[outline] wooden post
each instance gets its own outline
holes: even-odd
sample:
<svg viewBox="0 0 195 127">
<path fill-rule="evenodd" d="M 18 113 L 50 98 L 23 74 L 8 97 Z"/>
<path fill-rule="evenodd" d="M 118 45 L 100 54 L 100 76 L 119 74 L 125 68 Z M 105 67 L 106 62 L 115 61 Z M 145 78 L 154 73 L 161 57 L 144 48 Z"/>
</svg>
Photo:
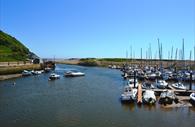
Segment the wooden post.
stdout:
<svg viewBox="0 0 195 127">
<path fill-rule="evenodd" d="M 134 69 L 134 89 L 136 86 L 136 71 Z"/>
<path fill-rule="evenodd" d="M 190 73 L 190 88 L 188 89 L 192 90 L 192 70 Z"/>
</svg>

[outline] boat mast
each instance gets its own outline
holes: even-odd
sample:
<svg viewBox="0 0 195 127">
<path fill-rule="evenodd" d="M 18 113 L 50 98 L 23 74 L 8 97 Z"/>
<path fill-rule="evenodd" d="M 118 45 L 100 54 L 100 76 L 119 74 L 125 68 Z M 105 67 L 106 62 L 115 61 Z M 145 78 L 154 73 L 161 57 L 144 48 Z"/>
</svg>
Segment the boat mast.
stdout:
<svg viewBox="0 0 195 127">
<path fill-rule="evenodd" d="M 158 41 L 159 53 L 160 65 L 161 74 L 162 72 L 162 42 L 160 45 L 159 39 L 158 37 Z"/>
<path fill-rule="evenodd" d="M 126 49 L 126 64 L 127 66 L 128 56 L 128 51 Z"/>
<path fill-rule="evenodd" d="M 147 49 L 146 51 L 146 67 L 147 65 L 147 60 L 148 56 Z"/>
<path fill-rule="evenodd" d="M 175 57 L 175 65 L 176 67 L 177 60 L 177 56 L 178 48 L 176 48 Z"/>
<path fill-rule="evenodd" d="M 190 49 L 190 58 L 189 56 L 190 62 L 189 60 L 190 67 L 190 71 L 191 69 L 191 55 L 192 51 Z"/>
<path fill-rule="evenodd" d="M 173 47 L 172 45 L 171 54 L 171 65 L 173 65 L 172 61 L 173 59 Z"/>
<path fill-rule="evenodd" d="M 132 44 L 130 48 L 131 58 L 131 67 L 132 65 Z"/>
<path fill-rule="evenodd" d="M 186 69 L 185 57 L 184 48 L 184 37 L 182 40 L 182 59 L 184 63 L 184 68 Z"/>
<path fill-rule="evenodd" d="M 142 47 L 141 49 L 141 68 L 142 66 Z"/>
<path fill-rule="evenodd" d="M 194 67 L 195 65 L 195 45 L 194 47 Z"/>
</svg>

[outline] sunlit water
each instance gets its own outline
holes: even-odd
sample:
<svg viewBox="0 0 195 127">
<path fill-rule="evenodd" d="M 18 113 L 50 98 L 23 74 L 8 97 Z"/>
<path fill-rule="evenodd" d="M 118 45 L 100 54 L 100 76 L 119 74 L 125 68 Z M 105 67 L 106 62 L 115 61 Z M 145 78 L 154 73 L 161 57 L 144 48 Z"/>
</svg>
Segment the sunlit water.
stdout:
<svg viewBox="0 0 195 127">
<path fill-rule="evenodd" d="M 195 126 L 195 108 L 181 108 L 163 109 L 157 104 L 151 107 L 145 106 L 143 105 L 140 107 L 135 104 L 123 105 L 120 103 L 119 98 L 125 83 L 121 76 L 121 72 L 117 70 L 113 70 L 105 68 L 93 67 L 86 67 L 67 65 L 57 65 L 56 72 L 62 76 L 59 80 L 52 81 L 48 81 L 49 73 L 38 76 L 33 76 L 14 79 L 4 81 L 0 81 L 0 127 L 151 127 L 155 126 L 160 127 L 191 127 Z M 64 71 L 68 70 L 71 69 L 76 69 L 83 72 L 87 75 L 83 77 L 68 78 L 63 77 Z M 16 85 L 11 85 L 16 81 Z"/>
</svg>

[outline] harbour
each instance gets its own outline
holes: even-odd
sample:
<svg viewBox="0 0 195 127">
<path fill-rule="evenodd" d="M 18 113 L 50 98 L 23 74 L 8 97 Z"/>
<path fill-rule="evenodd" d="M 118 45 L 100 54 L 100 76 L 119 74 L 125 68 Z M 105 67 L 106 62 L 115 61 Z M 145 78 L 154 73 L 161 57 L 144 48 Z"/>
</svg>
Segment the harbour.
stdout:
<svg viewBox="0 0 195 127">
<path fill-rule="evenodd" d="M 99 67 L 87 67 L 72 65 L 57 64 L 56 67 L 55 72 L 62 77 L 58 80 L 48 81 L 49 75 L 52 73 L 43 73 L 42 75 L 38 75 L 6 80 L 0 82 L 0 89 L 1 93 L 0 104 L 0 122 L 2 126 L 11 127 L 30 126 L 28 127 L 41 126 L 92 126 L 121 126 L 119 125 L 128 126 L 168 126 L 176 126 L 176 122 L 178 127 L 182 126 L 191 127 L 194 123 L 195 116 L 194 114 L 195 110 L 194 107 L 185 106 L 173 107 L 164 107 L 156 102 L 156 105 L 138 105 L 135 103 L 124 104 L 120 102 L 120 96 L 126 83 L 126 82 L 121 76 L 121 72 L 122 71 Z M 71 78 L 63 77 L 64 71 L 75 69 L 84 72 L 86 76 Z M 194 83 L 191 90 L 195 89 Z M 17 84 L 12 85 L 13 81 Z"/>
<path fill-rule="evenodd" d="M 195 0 L 158 0 L 160 1 L 153 0 L 149 1 L 143 0 L 83 0 L 60 0 L 56 1 L 48 0 L 23 0 L 19 1 L 9 0 L 0 0 L 0 114 L 0 127 L 195 127 Z"/>
</svg>

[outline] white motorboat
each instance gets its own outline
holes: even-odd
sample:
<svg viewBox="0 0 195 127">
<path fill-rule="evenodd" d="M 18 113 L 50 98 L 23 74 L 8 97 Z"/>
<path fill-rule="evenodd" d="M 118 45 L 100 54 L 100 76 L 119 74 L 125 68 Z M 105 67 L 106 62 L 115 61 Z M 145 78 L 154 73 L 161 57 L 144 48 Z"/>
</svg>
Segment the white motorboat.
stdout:
<svg viewBox="0 0 195 127">
<path fill-rule="evenodd" d="M 173 87 L 177 89 L 179 89 L 186 90 L 186 86 L 185 86 L 180 82 L 172 84 L 172 88 Z"/>
<path fill-rule="evenodd" d="M 157 76 L 156 75 L 155 73 L 151 73 L 147 75 L 147 78 L 150 80 L 155 80 Z"/>
<path fill-rule="evenodd" d="M 24 70 L 22 73 L 22 76 L 28 76 L 32 75 L 31 71 Z"/>
<path fill-rule="evenodd" d="M 137 89 L 131 87 L 127 85 L 127 86 L 124 87 L 124 91 L 122 95 L 121 93 L 121 102 L 132 102 L 136 100 L 137 93 Z"/>
<path fill-rule="evenodd" d="M 43 73 L 44 71 L 43 70 L 37 71 L 32 70 L 31 73 L 34 75 L 39 75 Z"/>
<path fill-rule="evenodd" d="M 124 73 L 124 77 L 123 75 L 124 79 L 127 79 L 128 75 L 127 73 Z"/>
<path fill-rule="evenodd" d="M 190 100 L 193 105 L 195 105 L 195 93 L 191 93 L 190 96 Z"/>
<path fill-rule="evenodd" d="M 156 97 L 153 90 L 146 90 L 143 94 L 143 102 L 147 104 L 154 104 L 156 101 Z"/>
<path fill-rule="evenodd" d="M 66 77 L 74 77 L 81 76 L 85 76 L 85 73 L 77 71 L 68 71 L 63 75 Z"/>
<path fill-rule="evenodd" d="M 136 78 L 135 80 L 132 78 L 133 79 L 129 79 L 127 83 L 130 87 L 134 87 L 134 83 L 135 81 L 135 86 L 137 89 L 138 85 L 138 80 Z"/>
<path fill-rule="evenodd" d="M 156 86 L 160 89 L 164 89 L 167 88 L 168 84 L 165 80 L 157 80 L 156 82 Z"/>
<path fill-rule="evenodd" d="M 172 104 L 174 100 L 175 102 L 177 100 L 177 98 L 173 91 L 169 90 L 165 90 L 160 94 L 159 103 L 162 104 Z"/>
<path fill-rule="evenodd" d="M 53 80 L 61 78 L 60 77 L 60 75 L 53 73 L 49 76 L 49 80 Z"/>
</svg>

